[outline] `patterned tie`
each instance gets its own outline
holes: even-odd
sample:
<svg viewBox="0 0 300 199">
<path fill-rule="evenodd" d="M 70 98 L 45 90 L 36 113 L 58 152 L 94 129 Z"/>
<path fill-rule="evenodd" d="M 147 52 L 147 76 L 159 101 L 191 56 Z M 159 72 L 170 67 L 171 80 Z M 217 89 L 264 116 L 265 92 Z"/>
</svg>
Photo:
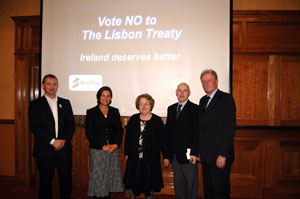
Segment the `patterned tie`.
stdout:
<svg viewBox="0 0 300 199">
<path fill-rule="evenodd" d="M 181 111 L 182 104 L 179 104 L 176 111 L 176 120 L 179 116 Z"/>
</svg>

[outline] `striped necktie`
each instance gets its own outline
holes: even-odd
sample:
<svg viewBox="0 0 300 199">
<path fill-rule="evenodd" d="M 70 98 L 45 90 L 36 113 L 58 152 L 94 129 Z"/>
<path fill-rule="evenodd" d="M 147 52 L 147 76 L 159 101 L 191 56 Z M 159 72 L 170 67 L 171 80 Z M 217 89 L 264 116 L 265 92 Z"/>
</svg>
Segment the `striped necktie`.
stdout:
<svg viewBox="0 0 300 199">
<path fill-rule="evenodd" d="M 179 104 L 176 111 L 176 120 L 179 116 L 181 111 L 182 104 Z"/>
</svg>

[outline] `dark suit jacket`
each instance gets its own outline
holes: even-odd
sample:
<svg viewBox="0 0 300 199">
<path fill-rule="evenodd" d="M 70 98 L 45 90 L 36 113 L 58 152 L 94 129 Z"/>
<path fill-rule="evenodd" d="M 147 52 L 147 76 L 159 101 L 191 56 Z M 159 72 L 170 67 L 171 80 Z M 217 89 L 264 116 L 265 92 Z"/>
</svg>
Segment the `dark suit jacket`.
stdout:
<svg viewBox="0 0 300 199">
<path fill-rule="evenodd" d="M 31 130 L 34 135 L 34 146 L 33 153 L 34 157 L 40 157 L 49 158 L 53 157 L 55 151 L 53 145 L 50 145 L 50 141 L 55 137 L 55 123 L 53 115 L 50 107 L 45 96 L 42 97 L 29 103 L 29 123 Z M 58 115 L 58 139 L 62 139 L 66 140 L 65 146 L 58 152 L 69 154 L 72 152 L 71 140 L 74 132 L 75 126 L 74 117 L 71 105 L 69 100 L 58 97 L 57 105 Z"/>
<path fill-rule="evenodd" d="M 177 162 L 182 163 L 188 163 L 189 161 L 186 156 L 187 148 L 191 148 L 194 141 L 195 135 L 197 132 L 197 123 L 198 109 L 198 105 L 195 104 L 189 101 L 187 101 L 180 114 L 176 120 L 176 111 L 178 104 L 178 102 L 168 107 L 166 126 L 168 137 L 169 147 L 168 152 L 171 162 L 176 154 Z"/>
<path fill-rule="evenodd" d="M 118 109 L 110 106 L 109 109 L 108 114 L 106 119 L 105 116 L 104 117 L 97 104 L 97 106 L 87 110 L 86 120 L 85 127 L 86 132 L 86 136 L 89 141 L 89 147 L 91 148 L 98 149 L 102 149 L 103 145 L 107 145 L 107 140 L 109 140 L 109 144 L 116 144 L 119 146 L 121 145 L 122 141 L 123 134 L 123 130 L 120 118 L 120 114 Z"/>
<path fill-rule="evenodd" d="M 232 163 L 234 159 L 234 153 L 233 142 L 235 134 L 236 126 L 236 110 L 235 103 L 233 97 L 229 94 L 218 90 L 215 94 L 213 98 L 205 110 L 204 105 L 206 96 L 202 97 L 199 104 L 199 124 L 198 145 L 194 145 L 192 152 L 193 155 L 200 153 L 200 160 L 208 164 L 216 164 L 216 160 L 219 154 L 226 157 L 227 161 Z"/>
</svg>

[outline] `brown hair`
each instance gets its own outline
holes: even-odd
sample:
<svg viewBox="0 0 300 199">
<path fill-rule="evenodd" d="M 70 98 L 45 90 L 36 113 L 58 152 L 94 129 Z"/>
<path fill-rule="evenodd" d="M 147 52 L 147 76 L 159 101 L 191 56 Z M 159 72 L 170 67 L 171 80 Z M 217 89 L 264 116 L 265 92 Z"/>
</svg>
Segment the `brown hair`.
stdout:
<svg viewBox="0 0 300 199">
<path fill-rule="evenodd" d="M 51 78 L 56 80 L 57 84 L 58 82 L 58 80 L 56 76 L 52 74 L 48 74 L 44 76 L 42 80 L 43 85 L 45 82 L 46 77 L 47 78 Z"/>
<path fill-rule="evenodd" d="M 203 71 L 202 72 L 200 76 L 200 81 L 204 75 L 208 73 L 212 74 L 214 76 L 215 80 L 218 80 L 218 77 L 216 72 L 212 69 L 206 69 Z"/>
<path fill-rule="evenodd" d="M 137 97 L 135 103 L 137 109 L 139 110 L 139 103 L 141 98 L 144 98 L 150 102 L 151 110 L 151 112 L 153 108 L 155 103 L 154 99 L 147 93 L 143 94 L 142 94 Z"/>
<path fill-rule="evenodd" d="M 112 92 L 111 88 L 107 86 L 102 86 L 104 87 L 101 87 L 98 91 L 96 95 L 97 100 L 97 104 L 100 105 L 100 96 L 101 96 L 103 91 L 109 91 L 112 99 Z M 109 106 L 112 102 L 110 99 Z"/>
</svg>

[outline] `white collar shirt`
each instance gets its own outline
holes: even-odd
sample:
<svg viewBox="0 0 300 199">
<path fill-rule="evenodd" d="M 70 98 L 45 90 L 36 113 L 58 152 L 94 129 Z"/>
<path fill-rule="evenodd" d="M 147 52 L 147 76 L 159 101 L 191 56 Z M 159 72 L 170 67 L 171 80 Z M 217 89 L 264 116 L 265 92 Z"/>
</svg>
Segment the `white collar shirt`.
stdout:
<svg viewBox="0 0 300 199">
<path fill-rule="evenodd" d="M 187 100 L 181 103 L 180 104 L 178 101 L 178 106 L 181 104 L 182 106 L 181 105 L 181 110 L 179 111 L 183 111 L 182 110 L 186 104 L 188 100 L 187 98 Z"/>
<path fill-rule="evenodd" d="M 207 103 L 207 106 L 209 106 L 209 104 L 214 96 L 218 90 L 217 88 L 216 90 L 209 95 L 206 96 L 210 97 Z"/>
<path fill-rule="evenodd" d="M 50 107 L 55 121 L 55 135 L 56 137 L 54 138 L 58 138 L 58 115 L 57 100 L 58 100 L 57 96 L 53 99 L 52 99 L 45 95 L 45 96 Z"/>
</svg>

